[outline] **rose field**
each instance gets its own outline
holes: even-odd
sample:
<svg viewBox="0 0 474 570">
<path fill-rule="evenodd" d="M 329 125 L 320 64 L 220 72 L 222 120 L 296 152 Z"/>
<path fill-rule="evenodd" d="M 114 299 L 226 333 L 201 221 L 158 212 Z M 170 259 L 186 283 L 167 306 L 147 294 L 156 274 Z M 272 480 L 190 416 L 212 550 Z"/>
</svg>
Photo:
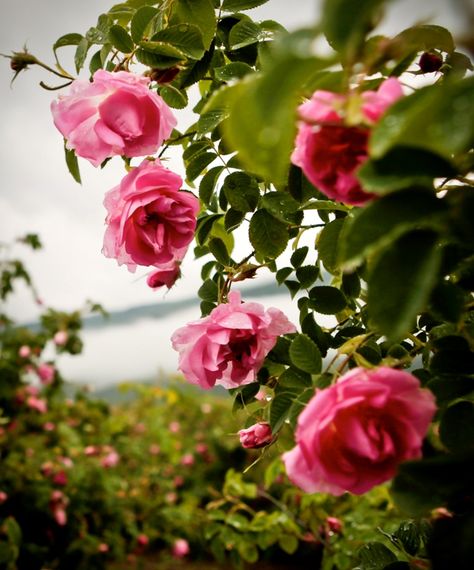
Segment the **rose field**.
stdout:
<svg viewBox="0 0 474 570">
<path fill-rule="evenodd" d="M 4 153 L 2 165 L 0 276 L 0 570 L 252 570 L 472 570 L 474 566 L 474 126 L 474 5 L 468 0 L 146 0 L 84 2 L 5 0 L 2 23 Z"/>
</svg>

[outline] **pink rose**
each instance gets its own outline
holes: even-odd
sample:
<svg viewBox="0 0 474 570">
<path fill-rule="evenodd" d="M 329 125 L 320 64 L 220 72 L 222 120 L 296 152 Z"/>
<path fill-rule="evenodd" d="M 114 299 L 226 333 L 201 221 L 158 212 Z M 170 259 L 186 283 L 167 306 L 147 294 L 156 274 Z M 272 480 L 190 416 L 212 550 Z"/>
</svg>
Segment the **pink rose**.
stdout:
<svg viewBox="0 0 474 570">
<path fill-rule="evenodd" d="M 63 346 L 67 343 L 68 339 L 68 333 L 65 331 L 63 331 L 62 330 L 55 333 L 53 339 L 54 343 L 58 346 Z"/>
<path fill-rule="evenodd" d="M 297 445 L 283 456 L 287 473 L 292 482 L 308 493 L 323 492 L 339 495 L 346 491 L 356 494 L 364 493 L 373 487 L 392 478 L 401 462 L 421 457 L 422 442 L 436 409 L 433 393 L 421 388 L 417 378 L 406 372 L 386 367 L 370 370 L 356 368 L 344 375 L 333 385 L 323 390 L 318 390 L 299 417 L 295 436 Z"/>
<path fill-rule="evenodd" d="M 67 523 L 67 518 L 66 509 L 70 500 L 59 490 L 54 490 L 51 494 L 49 502 L 49 507 L 57 524 L 64 527 Z"/>
<path fill-rule="evenodd" d="M 168 267 L 164 266 L 160 269 L 156 270 L 147 277 L 147 284 L 150 288 L 155 289 L 165 286 L 169 289 L 173 286 L 176 281 L 181 275 L 179 263 L 177 262 L 171 262 Z"/>
<path fill-rule="evenodd" d="M 44 385 L 48 385 L 52 383 L 55 375 L 55 368 L 52 364 L 42 363 L 37 368 L 37 373 L 41 381 Z"/>
<path fill-rule="evenodd" d="M 260 422 L 253 425 L 246 429 L 241 429 L 238 433 L 240 437 L 240 442 L 243 448 L 260 448 L 265 446 L 272 442 L 273 438 L 271 427 L 267 422 Z"/>
<path fill-rule="evenodd" d="M 149 537 L 145 534 L 142 533 L 137 536 L 137 541 L 138 545 L 143 547 L 148 545 L 149 543 Z"/>
<path fill-rule="evenodd" d="M 151 79 L 123 71 L 113 73 L 103 70 L 97 70 L 93 77 L 93 81 L 77 80 L 72 83 L 69 95 L 59 97 L 58 101 L 53 101 L 51 108 L 55 125 L 67 141 L 67 148 L 75 150 L 76 155 L 86 158 L 95 166 L 99 166 L 106 158 L 118 155 L 124 155 L 128 157 L 144 156 L 155 152 L 165 139 L 169 137 L 177 122 L 170 109 L 158 94 L 147 88 Z"/>
<path fill-rule="evenodd" d="M 47 402 L 43 399 L 39 398 L 36 396 L 31 396 L 27 398 L 26 403 L 28 407 L 42 414 L 48 413 L 47 412 L 48 408 L 47 406 Z"/>
<path fill-rule="evenodd" d="M 195 461 L 194 455 L 192 453 L 188 453 L 184 455 L 183 455 L 180 462 L 182 466 L 190 466 L 194 465 Z"/>
<path fill-rule="evenodd" d="M 106 456 L 102 458 L 101 463 L 102 467 L 107 468 L 111 468 L 116 466 L 119 462 L 120 458 L 119 454 L 115 451 L 110 451 Z"/>
<path fill-rule="evenodd" d="M 29 346 L 25 345 L 21 346 L 18 352 L 19 356 L 22 358 L 29 358 L 31 355 L 31 349 Z"/>
<path fill-rule="evenodd" d="M 188 541 L 184 539 L 178 539 L 173 543 L 172 550 L 172 555 L 177 558 L 183 558 L 189 554 L 190 553 L 190 549 Z"/>
<path fill-rule="evenodd" d="M 361 113 L 367 125 L 355 126 L 345 126 L 342 112 L 349 97 L 325 91 L 316 91 L 308 102 L 301 105 L 298 110 L 301 119 L 291 160 L 295 165 L 300 166 L 308 179 L 322 192 L 332 199 L 354 205 L 361 205 L 372 199 L 374 195 L 365 192 L 356 177 L 356 171 L 367 159 L 367 145 L 371 126 L 377 121 L 390 105 L 403 95 L 402 89 L 397 79 L 389 78 L 382 83 L 377 91 L 366 91 L 362 93 Z"/>
<path fill-rule="evenodd" d="M 240 292 L 230 292 L 229 303 L 217 306 L 207 317 L 178 329 L 172 336 L 173 348 L 179 352 L 179 367 L 188 381 L 208 390 L 218 383 L 226 388 L 233 388 L 255 381 L 257 372 L 268 353 L 274 346 L 279 335 L 297 331 L 295 327 L 280 310 L 273 308 L 267 310 L 259 303 L 247 302 L 241 303 Z"/>
<path fill-rule="evenodd" d="M 8 494 L 3 491 L 0 491 L 0 505 L 6 502 L 8 498 Z"/>
<path fill-rule="evenodd" d="M 136 265 L 153 266 L 161 270 L 168 270 L 170 266 L 183 258 L 194 235 L 196 224 L 196 216 L 199 210 L 199 201 L 193 194 L 180 190 L 182 181 L 180 177 L 162 166 L 160 162 L 144 160 L 139 166 L 126 175 L 118 186 L 106 194 L 104 203 L 108 212 L 106 221 L 108 225 L 104 239 L 103 253 L 107 257 L 116 258 L 119 264 L 126 264 L 130 271 L 135 271 Z"/>
<path fill-rule="evenodd" d="M 100 543 L 97 548 L 99 553 L 107 553 L 110 549 L 109 545 L 105 543 Z"/>
</svg>

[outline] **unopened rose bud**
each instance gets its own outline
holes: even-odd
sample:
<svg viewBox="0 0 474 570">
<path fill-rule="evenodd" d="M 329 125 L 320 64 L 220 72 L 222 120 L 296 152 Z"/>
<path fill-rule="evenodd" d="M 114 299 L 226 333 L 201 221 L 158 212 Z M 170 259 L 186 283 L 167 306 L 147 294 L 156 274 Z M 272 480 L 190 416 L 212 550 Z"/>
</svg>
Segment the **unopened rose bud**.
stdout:
<svg viewBox="0 0 474 570">
<path fill-rule="evenodd" d="M 429 73 L 438 71 L 441 67 L 443 63 L 443 60 L 441 56 L 435 53 L 431 52 L 424 52 L 420 58 L 419 63 L 420 70 L 424 73 Z"/>
<path fill-rule="evenodd" d="M 150 288 L 155 289 L 165 286 L 169 289 L 174 285 L 176 281 L 181 275 L 179 265 L 177 263 L 168 268 L 159 269 L 150 274 L 147 279 L 147 284 Z"/>
<path fill-rule="evenodd" d="M 328 528 L 331 533 L 337 534 L 341 533 L 343 524 L 341 520 L 335 517 L 326 517 L 326 523 Z"/>
<path fill-rule="evenodd" d="M 23 52 L 11 52 L 14 54 L 11 56 L 7 56 L 10 60 L 10 65 L 11 69 L 17 73 L 28 67 L 28 65 L 34 64 L 38 62 L 38 61 L 34 55 L 28 53 L 26 50 Z"/>
<path fill-rule="evenodd" d="M 273 441 L 273 437 L 270 425 L 265 422 L 260 422 L 253 425 L 246 429 L 239 430 L 240 443 L 245 448 L 257 448 L 264 447 Z"/>
<path fill-rule="evenodd" d="M 166 84 L 172 82 L 181 70 L 177 67 L 172 67 L 167 69 L 152 69 L 149 74 L 150 79 L 160 84 Z"/>
</svg>

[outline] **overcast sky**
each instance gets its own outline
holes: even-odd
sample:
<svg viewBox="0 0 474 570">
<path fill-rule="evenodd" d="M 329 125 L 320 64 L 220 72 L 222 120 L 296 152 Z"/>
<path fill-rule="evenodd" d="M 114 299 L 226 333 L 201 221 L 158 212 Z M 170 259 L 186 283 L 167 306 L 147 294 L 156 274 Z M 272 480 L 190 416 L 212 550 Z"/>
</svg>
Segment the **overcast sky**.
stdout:
<svg viewBox="0 0 474 570">
<path fill-rule="evenodd" d="M 24 255 L 45 304 L 68 310 L 81 306 L 88 297 L 101 303 L 109 310 L 185 297 L 195 294 L 201 265 L 188 255 L 183 267 L 184 278 L 166 295 L 148 290 L 143 277 L 148 271 L 139 269 L 135 275 L 101 255 L 105 213 L 102 203 L 104 193 L 118 183 L 125 173 L 120 159 L 114 158 L 103 171 L 95 169 L 85 160 L 80 160 L 83 185 L 77 185 L 68 173 L 63 159 L 62 138 L 53 125 L 49 109 L 50 102 L 58 94 L 45 91 L 37 85 L 40 80 L 57 85 L 55 77 L 39 69 L 20 74 L 10 90 L 11 71 L 7 59 L 0 59 L 0 123 L 2 131 L 2 151 L 0 157 L 0 241 L 7 241 L 28 232 L 39 233 L 45 246 L 44 252 Z M 69 32 L 84 32 L 96 22 L 99 13 L 108 9 L 113 3 L 106 0 L 0 0 L 0 54 L 20 50 L 25 43 L 31 52 L 47 63 L 53 63 L 51 46 L 58 37 Z M 133 374 L 151 374 L 160 364 L 170 370 L 175 361 L 167 339 L 174 328 L 199 315 L 184 313 L 157 326 L 155 321 L 134 325 L 134 329 L 117 330 L 105 340 L 106 332 L 89 333 L 85 358 L 73 364 L 66 362 L 67 371 L 76 379 L 91 375 L 92 367 L 100 365 L 100 376 L 111 382 L 120 370 L 121 380 Z M 402 0 L 393 4 L 383 32 L 394 33 L 423 17 L 452 28 L 464 25 L 455 10 L 458 0 Z M 255 19 L 271 18 L 280 21 L 291 29 L 314 22 L 320 2 L 316 0 L 271 0 L 252 13 Z M 16 297 L 10 308 L 17 320 L 30 320 L 38 312 L 24 292 Z M 183 129 L 191 120 L 189 112 L 179 113 L 179 128 Z M 177 156 L 167 164 L 174 170 L 182 173 L 182 166 Z M 72 53 L 65 47 L 62 58 L 71 71 Z M 271 300 L 275 303 L 296 315 L 289 302 Z"/>
</svg>

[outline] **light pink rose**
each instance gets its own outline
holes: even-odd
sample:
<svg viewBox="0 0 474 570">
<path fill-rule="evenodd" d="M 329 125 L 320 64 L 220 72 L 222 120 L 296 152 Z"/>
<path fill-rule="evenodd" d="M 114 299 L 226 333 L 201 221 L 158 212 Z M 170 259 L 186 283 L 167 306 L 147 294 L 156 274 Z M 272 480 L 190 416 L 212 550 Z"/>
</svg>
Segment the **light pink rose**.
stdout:
<svg viewBox="0 0 474 570">
<path fill-rule="evenodd" d="M 174 541 L 172 548 L 172 555 L 177 558 L 183 558 L 189 554 L 190 553 L 190 549 L 188 541 L 184 539 L 181 538 Z"/>
<path fill-rule="evenodd" d="M 323 193 L 331 199 L 353 205 L 361 205 L 373 199 L 375 195 L 364 192 L 356 176 L 356 170 L 368 159 L 367 146 L 371 126 L 378 121 L 387 108 L 403 95 L 401 86 L 397 79 L 389 78 L 382 83 L 377 91 L 366 91 L 362 93 L 361 111 L 365 124 L 358 126 L 345 126 L 343 111 L 348 97 L 325 91 L 316 91 L 308 102 L 304 103 L 298 108 L 300 119 L 294 150 L 291 159 L 294 164 L 301 167 L 307 178 Z"/>
<path fill-rule="evenodd" d="M 26 403 L 28 407 L 42 414 L 48 413 L 47 412 L 48 408 L 47 403 L 44 399 L 39 398 L 36 396 L 31 396 L 27 398 Z"/>
<path fill-rule="evenodd" d="M 248 428 L 240 430 L 238 433 L 242 447 L 250 449 L 253 448 L 260 448 L 265 446 L 272 442 L 273 438 L 271 427 L 267 422 L 259 422 L 253 425 Z"/>
<path fill-rule="evenodd" d="M 182 466 L 190 466 L 194 465 L 195 461 L 194 455 L 192 453 L 188 453 L 184 455 L 183 455 L 180 462 Z"/>
<path fill-rule="evenodd" d="M 159 161 L 144 160 L 141 164 L 126 175 L 118 186 L 106 194 L 104 203 L 108 213 L 106 220 L 107 227 L 104 239 L 103 253 L 107 257 L 116 258 L 119 264 L 126 264 L 130 271 L 135 271 L 136 265 L 153 266 L 159 269 L 168 269 L 170 265 L 182 260 L 194 235 L 196 224 L 196 216 L 199 210 L 199 201 L 193 194 L 180 190 L 183 181 L 178 175 L 163 167 Z"/>
<path fill-rule="evenodd" d="M 36 370 L 39 377 L 41 381 L 44 385 L 48 385 L 52 383 L 55 375 L 55 367 L 52 365 L 47 363 L 43 363 L 38 366 Z"/>
<path fill-rule="evenodd" d="M 54 343 L 58 346 L 63 346 L 67 343 L 68 339 L 68 333 L 65 331 L 60 331 L 56 332 L 53 338 Z"/>
<path fill-rule="evenodd" d="M 179 262 L 172 262 L 166 266 L 165 265 L 160 269 L 156 270 L 147 277 L 147 284 L 150 288 L 155 289 L 165 286 L 169 289 L 174 285 L 176 281 L 181 275 L 180 266 Z"/>
<path fill-rule="evenodd" d="M 119 462 L 120 458 L 119 454 L 115 451 L 110 451 L 106 456 L 102 458 L 101 463 L 102 467 L 107 468 L 111 468 L 116 466 Z"/>
<path fill-rule="evenodd" d="M 31 349 L 29 346 L 25 345 L 21 346 L 18 352 L 19 356 L 22 358 L 29 358 L 31 355 Z"/>
<path fill-rule="evenodd" d="M 373 487 L 392 478 L 401 462 L 421 457 L 422 442 L 436 409 L 433 395 L 429 390 L 421 388 L 418 379 L 407 372 L 385 367 L 370 370 L 356 368 L 344 375 L 333 385 L 323 390 L 318 390 L 300 415 L 295 435 L 297 446 L 282 456 L 288 476 L 293 483 L 308 493 L 323 492 L 339 495 L 346 491 L 356 494 L 364 493 Z"/>
<path fill-rule="evenodd" d="M 226 388 L 233 388 L 255 381 L 257 372 L 262 365 L 266 356 L 274 346 L 279 335 L 297 331 L 295 327 L 279 309 L 269 308 L 266 312 L 262 304 L 251 302 L 241 303 L 240 292 L 230 292 L 227 304 L 218 305 L 207 317 L 178 329 L 172 336 L 173 348 L 179 352 L 179 367 L 188 381 L 208 390 L 218 383 Z"/>
<path fill-rule="evenodd" d="M 51 109 L 55 125 L 67 141 L 67 148 L 75 150 L 76 155 L 87 159 L 95 166 L 99 166 L 106 158 L 118 155 L 133 157 L 153 154 L 170 135 L 177 122 L 168 106 L 157 93 L 149 89 L 149 78 L 123 71 L 113 73 L 103 70 L 97 70 L 93 77 L 93 81 L 77 80 L 72 83 L 70 93 L 52 102 Z"/>
</svg>

